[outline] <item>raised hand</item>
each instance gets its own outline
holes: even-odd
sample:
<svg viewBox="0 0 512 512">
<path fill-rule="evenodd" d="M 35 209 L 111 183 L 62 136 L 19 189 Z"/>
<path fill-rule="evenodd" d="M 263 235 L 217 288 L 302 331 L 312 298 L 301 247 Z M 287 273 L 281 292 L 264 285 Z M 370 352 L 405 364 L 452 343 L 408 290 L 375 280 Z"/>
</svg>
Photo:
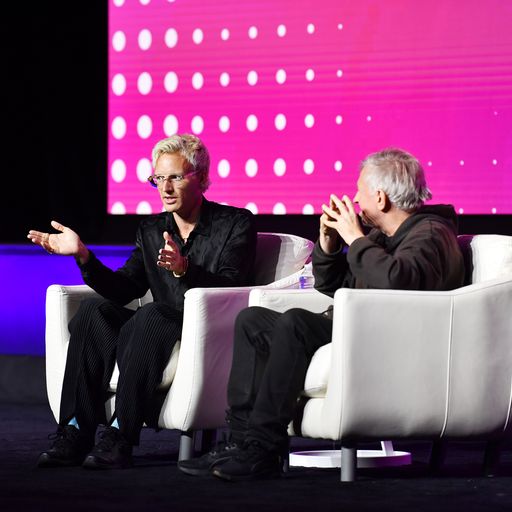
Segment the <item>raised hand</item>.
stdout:
<svg viewBox="0 0 512 512">
<path fill-rule="evenodd" d="M 30 230 L 27 236 L 33 243 L 39 245 L 44 249 L 51 254 L 68 255 L 78 256 L 84 262 L 87 260 L 88 252 L 77 233 L 56 221 L 51 221 L 51 226 L 60 233 L 52 233 Z"/>
<path fill-rule="evenodd" d="M 165 243 L 164 248 L 160 249 L 158 258 L 157 265 L 169 271 L 172 271 L 176 277 L 182 275 L 186 272 L 188 264 L 187 258 L 181 255 L 178 247 L 166 230 L 163 234 L 163 236 Z"/>
</svg>

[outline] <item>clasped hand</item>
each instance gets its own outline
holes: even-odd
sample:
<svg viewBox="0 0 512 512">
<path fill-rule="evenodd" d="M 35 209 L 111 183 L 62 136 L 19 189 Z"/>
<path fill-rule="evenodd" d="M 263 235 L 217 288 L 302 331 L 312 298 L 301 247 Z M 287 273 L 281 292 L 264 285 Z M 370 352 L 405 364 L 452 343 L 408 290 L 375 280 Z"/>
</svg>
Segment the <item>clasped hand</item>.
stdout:
<svg viewBox="0 0 512 512">
<path fill-rule="evenodd" d="M 335 194 L 331 194 L 329 205 L 323 204 L 322 209 L 323 213 L 320 219 L 320 236 L 328 239 L 333 237 L 336 233 L 344 240 L 346 244 L 351 245 L 354 240 L 364 236 L 358 215 L 355 210 L 352 202 L 348 196 L 343 195 L 342 199 L 338 198 Z"/>
</svg>

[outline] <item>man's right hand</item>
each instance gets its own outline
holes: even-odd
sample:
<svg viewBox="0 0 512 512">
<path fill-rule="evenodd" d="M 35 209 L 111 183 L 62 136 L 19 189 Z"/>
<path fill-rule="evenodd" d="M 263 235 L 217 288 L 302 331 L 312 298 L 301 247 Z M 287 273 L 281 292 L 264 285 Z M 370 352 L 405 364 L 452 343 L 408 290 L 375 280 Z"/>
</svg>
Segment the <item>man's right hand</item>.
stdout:
<svg viewBox="0 0 512 512">
<path fill-rule="evenodd" d="M 29 231 L 27 238 L 44 249 L 51 254 L 68 255 L 74 256 L 83 264 L 87 262 L 89 258 L 89 251 L 82 242 L 78 234 L 69 228 L 55 221 L 51 221 L 51 226 L 61 233 L 53 234 L 32 230 Z"/>
</svg>

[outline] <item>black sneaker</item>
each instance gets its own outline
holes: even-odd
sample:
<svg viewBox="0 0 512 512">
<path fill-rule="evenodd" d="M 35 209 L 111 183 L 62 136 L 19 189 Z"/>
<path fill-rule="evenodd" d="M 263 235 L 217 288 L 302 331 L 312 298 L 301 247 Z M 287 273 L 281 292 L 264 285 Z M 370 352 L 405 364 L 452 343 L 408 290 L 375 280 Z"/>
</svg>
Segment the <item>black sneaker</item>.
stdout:
<svg viewBox="0 0 512 512">
<path fill-rule="evenodd" d="M 37 462 L 37 467 L 64 467 L 81 465 L 85 457 L 92 447 L 94 443 L 94 436 L 86 436 L 77 427 L 70 425 L 60 426 L 55 434 L 49 434 L 49 439 L 54 441 L 51 447 L 46 451 L 41 453 Z"/>
<path fill-rule="evenodd" d="M 280 454 L 276 451 L 268 451 L 256 440 L 252 440 L 245 443 L 236 456 L 219 466 L 214 467 L 212 473 L 213 475 L 225 480 L 232 481 L 247 480 L 280 475 L 281 465 Z"/>
<path fill-rule="evenodd" d="M 239 451 L 238 445 L 234 442 L 221 441 L 215 445 L 214 449 L 200 457 L 181 461 L 178 462 L 178 468 L 183 472 L 189 475 L 198 476 L 204 476 L 210 474 L 212 469 L 217 466 L 226 462 L 236 455 Z"/>
<path fill-rule="evenodd" d="M 132 466 L 132 445 L 128 443 L 117 428 L 111 427 L 107 427 L 100 435 L 100 440 L 85 459 L 82 466 L 88 469 L 115 469 L 126 468 Z"/>
</svg>

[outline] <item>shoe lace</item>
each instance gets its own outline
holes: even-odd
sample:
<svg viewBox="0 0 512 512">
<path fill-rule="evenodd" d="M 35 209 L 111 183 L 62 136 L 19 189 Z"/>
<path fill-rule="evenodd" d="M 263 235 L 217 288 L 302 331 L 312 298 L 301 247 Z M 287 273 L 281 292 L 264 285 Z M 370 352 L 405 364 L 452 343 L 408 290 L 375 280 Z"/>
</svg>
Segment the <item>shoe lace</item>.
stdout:
<svg viewBox="0 0 512 512">
<path fill-rule="evenodd" d="M 51 441 L 54 441 L 53 446 L 56 448 L 69 444 L 69 442 L 73 442 L 81 433 L 76 428 L 72 426 L 67 425 L 63 427 L 59 426 L 56 432 L 48 435 L 48 439 Z"/>
<path fill-rule="evenodd" d="M 120 435 L 119 430 L 113 427 L 108 427 L 99 434 L 100 441 L 97 443 L 96 448 L 106 451 L 110 451 L 120 439 Z"/>
<path fill-rule="evenodd" d="M 244 442 L 242 449 L 237 457 L 240 461 L 248 461 L 257 460 L 266 455 L 270 455 L 270 452 L 264 448 L 258 440 L 250 440 Z"/>
<path fill-rule="evenodd" d="M 222 452 L 226 451 L 235 450 L 239 448 L 238 444 L 231 440 L 230 436 L 227 436 L 226 433 L 223 433 L 222 440 L 218 441 L 213 448 L 209 453 L 210 456 L 214 456 Z"/>
</svg>

